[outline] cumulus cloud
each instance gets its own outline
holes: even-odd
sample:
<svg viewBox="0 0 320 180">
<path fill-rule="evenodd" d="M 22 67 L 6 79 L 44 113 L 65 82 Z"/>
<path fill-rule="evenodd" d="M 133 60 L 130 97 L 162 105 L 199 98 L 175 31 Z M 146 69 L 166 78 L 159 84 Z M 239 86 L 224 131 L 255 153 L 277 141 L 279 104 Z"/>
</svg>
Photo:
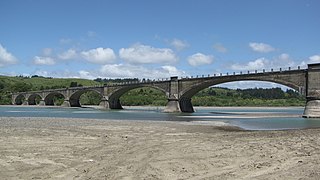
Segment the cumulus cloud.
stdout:
<svg viewBox="0 0 320 180">
<path fill-rule="evenodd" d="M 174 39 L 168 43 L 176 49 L 176 50 L 180 51 L 190 46 L 189 45 L 189 44 L 185 41 L 177 39 Z"/>
<path fill-rule="evenodd" d="M 157 63 L 166 63 L 164 64 L 173 63 L 179 60 L 178 59 L 174 52 L 170 49 L 166 48 L 156 48 L 149 46 L 140 44 L 136 44 L 128 48 L 121 48 L 119 51 L 119 56 L 124 60 L 130 63 L 148 64 Z"/>
<path fill-rule="evenodd" d="M 293 61 L 289 55 L 289 54 L 284 53 L 282 54 L 281 54 L 276 58 L 271 61 L 270 67 L 276 68 L 279 67 L 291 67 L 295 66 L 295 62 Z"/>
<path fill-rule="evenodd" d="M 55 64 L 55 60 L 53 58 L 49 57 L 47 57 L 35 56 L 33 60 L 33 63 L 37 65 L 53 65 Z"/>
<path fill-rule="evenodd" d="M 271 52 L 275 50 L 275 48 L 274 48 L 270 45 L 269 44 L 261 43 L 251 42 L 253 43 L 249 43 L 249 47 L 254 51 L 262 53 L 266 53 Z"/>
<path fill-rule="evenodd" d="M 58 58 L 64 60 L 68 60 L 76 58 L 78 56 L 76 50 L 72 49 L 70 49 L 66 51 L 61 53 L 62 54 L 58 54 Z"/>
<path fill-rule="evenodd" d="M 214 58 L 212 55 L 205 55 L 201 53 L 197 53 L 192 55 L 187 58 L 188 62 L 191 66 L 196 66 L 207 65 L 212 63 Z"/>
<path fill-rule="evenodd" d="M 93 49 L 86 51 L 82 51 L 81 54 L 82 57 L 89 62 L 97 64 L 107 64 L 112 63 L 116 60 L 116 56 L 113 50 L 109 48 L 104 48 L 98 47 L 100 48 Z"/>
<path fill-rule="evenodd" d="M 301 66 L 305 67 L 306 66 L 309 64 L 311 64 L 320 63 L 320 55 L 314 55 L 312 56 L 311 56 L 307 59 L 309 60 L 302 61 L 300 65 Z"/>
<path fill-rule="evenodd" d="M 51 55 L 53 50 L 50 48 L 44 48 L 42 52 L 44 56 L 50 56 Z"/>
<path fill-rule="evenodd" d="M 0 67 L 6 66 L 7 65 L 14 64 L 18 62 L 17 58 L 14 56 L 9 52 L 0 44 Z"/>
<path fill-rule="evenodd" d="M 320 63 L 320 55 L 312 55 L 314 56 L 310 56 L 309 59 L 308 63 L 310 64 L 313 63 Z"/>
<path fill-rule="evenodd" d="M 72 39 L 66 38 L 62 38 L 58 41 L 62 44 L 70 44 L 72 41 Z"/>
<path fill-rule="evenodd" d="M 226 53 L 228 51 L 227 48 L 225 48 L 222 44 L 218 43 L 217 43 L 213 45 L 213 48 L 217 51 L 222 53 Z"/>
<path fill-rule="evenodd" d="M 237 63 L 232 65 L 231 68 L 233 70 L 240 70 L 238 71 L 247 70 L 258 70 L 266 68 L 268 66 L 269 62 L 267 59 L 263 58 L 258 58 L 260 59 L 257 59 L 253 61 L 251 61 L 246 64 L 241 64 Z"/>
<path fill-rule="evenodd" d="M 125 64 L 114 64 L 110 65 L 106 65 L 102 66 L 100 70 L 100 74 L 102 77 L 123 78 L 129 77 L 136 78 L 136 77 L 141 78 L 148 78 L 152 79 L 163 78 L 168 78 L 172 76 L 184 76 L 186 75 L 184 71 L 178 70 L 176 67 L 172 66 L 163 66 L 159 68 L 150 68 L 142 66 L 133 65 Z"/>
</svg>

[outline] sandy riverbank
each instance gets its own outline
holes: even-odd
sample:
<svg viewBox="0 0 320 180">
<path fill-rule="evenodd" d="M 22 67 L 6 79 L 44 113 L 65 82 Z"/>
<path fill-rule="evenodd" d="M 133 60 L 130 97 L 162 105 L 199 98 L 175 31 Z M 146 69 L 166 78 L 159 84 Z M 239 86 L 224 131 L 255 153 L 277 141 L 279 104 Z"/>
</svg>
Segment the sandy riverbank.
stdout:
<svg viewBox="0 0 320 180">
<path fill-rule="evenodd" d="M 293 130 L 287 131 L 244 131 L 224 126 L 205 125 L 183 122 L 110 121 L 86 119 L 10 118 L 1 117 L 0 122 L 0 179 L 128 179 L 320 179 L 320 137 L 319 139 L 320 129 Z"/>
</svg>

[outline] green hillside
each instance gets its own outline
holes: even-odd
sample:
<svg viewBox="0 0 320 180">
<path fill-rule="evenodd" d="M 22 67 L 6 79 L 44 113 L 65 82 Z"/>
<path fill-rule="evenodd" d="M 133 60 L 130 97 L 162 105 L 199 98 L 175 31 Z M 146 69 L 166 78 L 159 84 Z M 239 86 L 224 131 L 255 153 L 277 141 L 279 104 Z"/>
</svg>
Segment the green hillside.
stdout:
<svg viewBox="0 0 320 180">
<path fill-rule="evenodd" d="M 83 79 L 67 78 L 49 78 L 36 76 L 28 77 L 19 76 L 19 77 L 0 76 L 0 104 L 10 104 L 11 102 L 11 93 L 14 92 L 34 91 L 36 90 L 51 89 L 64 88 L 72 86 L 89 86 L 100 85 L 101 83 L 95 81 Z"/>
</svg>

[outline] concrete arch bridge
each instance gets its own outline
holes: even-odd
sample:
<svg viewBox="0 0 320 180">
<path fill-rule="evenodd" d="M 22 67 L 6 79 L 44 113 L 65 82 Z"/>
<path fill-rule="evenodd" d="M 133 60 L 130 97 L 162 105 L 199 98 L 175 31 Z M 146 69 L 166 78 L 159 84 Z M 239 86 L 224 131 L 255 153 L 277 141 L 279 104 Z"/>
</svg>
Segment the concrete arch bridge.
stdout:
<svg viewBox="0 0 320 180">
<path fill-rule="evenodd" d="M 213 76 L 206 76 L 188 77 L 182 78 L 174 77 L 164 80 L 142 81 L 122 83 L 105 86 L 83 87 L 77 87 L 27 92 L 12 93 L 12 104 L 21 105 L 36 105 L 36 99 L 40 100 L 39 105 L 54 105 L 54 97 L 59 96 L 63 97 L 64 99 L 62 106 L 69 107 L 80 107 L 80 95 L 89 91 L 96 91 L 101 97 L 100 107 L 101 106 L 106 109 L 122 109 L 120 98 L 123 94 L 133 89 L 143 87 L 149 87 L 157 89 L 166 94 L 168 101 L 164 111 L 167 112 L 194 112 L 191 99 L 196 93 L 206 88 L 211 86 L 228 82 L 243 81 L 263 81 L 272 82 L 284 85 L 294 89 L 306 97 L 306 104 L 303 116 L 306 117 L 320 117 L 320 64 L 309 64 L 306 69 L 289 69 L 283 70 L 281 69 L 276 71 L 272 70 L 267 72 L 265 70 L 261 71 L 227 74 L 216 74 Z"/>
</svg>

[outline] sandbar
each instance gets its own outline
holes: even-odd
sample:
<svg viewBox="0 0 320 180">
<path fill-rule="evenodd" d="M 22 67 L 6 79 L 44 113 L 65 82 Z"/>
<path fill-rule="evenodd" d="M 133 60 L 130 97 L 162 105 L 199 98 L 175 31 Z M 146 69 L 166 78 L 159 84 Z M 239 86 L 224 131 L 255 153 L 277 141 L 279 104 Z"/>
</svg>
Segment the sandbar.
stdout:
<svg viewBox="0 0 320 180">
<path fill-rule="evenodd" d="M 7 179 L 320 179 L 320 173 L 320 129 L 287 130 L 275 131 L 245 131 L 235 127 L 231 127 L 224 124 L 206 124 L 186 122 L 134 121 L 128 121 L 93 119 L 52 118 L 24 118 L 0 117 L 0 179 Z"/>
</svg>

